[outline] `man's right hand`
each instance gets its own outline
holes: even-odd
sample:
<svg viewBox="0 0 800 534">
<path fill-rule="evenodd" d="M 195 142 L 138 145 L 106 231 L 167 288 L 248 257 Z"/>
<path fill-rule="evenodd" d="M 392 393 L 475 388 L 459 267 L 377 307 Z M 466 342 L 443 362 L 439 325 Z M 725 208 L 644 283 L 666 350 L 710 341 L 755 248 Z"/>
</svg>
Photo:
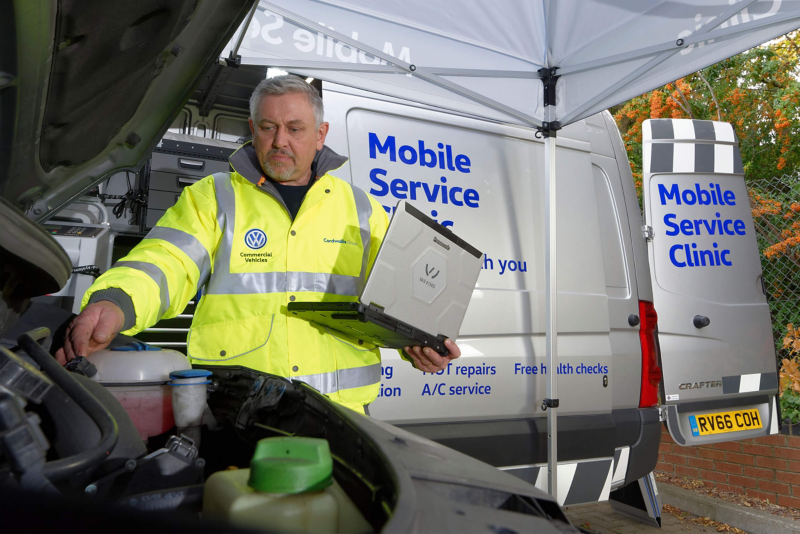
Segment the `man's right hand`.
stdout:
<svg viewBox="0 0 800 534">
<path fill-rule="evenodd" d="M 56 352 L 56 359 L 63 365 L 79 356 L 87 356 L 96 351 L 107 347 L 123 326 L 125 320 L 124 313 L 117 305 L 109 301 L 100 301 L 89 305 L 74 319 L 66 330 L 64 346 Z"/>
</svg>

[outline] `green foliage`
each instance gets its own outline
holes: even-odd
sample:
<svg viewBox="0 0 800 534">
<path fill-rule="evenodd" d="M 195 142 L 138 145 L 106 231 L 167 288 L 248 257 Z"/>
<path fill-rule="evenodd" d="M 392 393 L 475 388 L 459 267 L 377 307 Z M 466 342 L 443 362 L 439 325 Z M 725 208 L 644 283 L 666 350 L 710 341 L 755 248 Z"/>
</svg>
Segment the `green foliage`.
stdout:
<svg viewBox="0 0 800 534">
<path fill-rule="evenodd" d="M 784 421 L 788 420 L 790 424 L 796 424 L 800 423 L 800 395 L 793 393 L 792 390 L 787 388 L 780 397 L 780 402 L 781 416 Z"/>
</svg>

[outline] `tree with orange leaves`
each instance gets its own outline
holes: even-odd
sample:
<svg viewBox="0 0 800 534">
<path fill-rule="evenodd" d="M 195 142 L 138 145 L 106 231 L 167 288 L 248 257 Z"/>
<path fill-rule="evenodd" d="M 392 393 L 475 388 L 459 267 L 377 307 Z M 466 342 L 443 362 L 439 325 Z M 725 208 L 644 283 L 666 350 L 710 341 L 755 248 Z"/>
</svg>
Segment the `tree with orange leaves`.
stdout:
<svg viewBox="0 0 800 534">
<path fill-rule="evenodd" d="M 642 175 L 641 125 L 645 119 L 664 118 L 682 118 L 726 121 L 733 124 L 738 136 L 747 181 L 783 174 L 791 174 L 800 170 L 800 147 L 792 141 L 800 136 L 800 82 L 796 81 L 800 73 L 800 37 L 796 31 L 777 40 L 735 56 L 631 100 L 612 109 L 626 145 L 634 178 L 640 190 Z"/>
<path fill-rule="evenodd" d="M 612 109 L 626 146 L 637 191 L 641 198 L 642 172 L 642 122 L 647 119 L 664 118 L 680 118 L 727 121 L 733 125 L 737 134 L 747 182 L 750 189 L 761 190 L 758 181 L 782 175 L 800 173 L 800 143 L 792 142 L 800 137 L 800 32 L 794 31 L 772 42 L 737 55 L 633 99 Z M 768 260 L 782 255 L 800 256 L 800 197 L 794 197 L 780 203 L 760 192 L 757 198 L 751 198 L 754 218 L 766 217 L 771 209 L 779 210 L 781 218 L 790 221 L 769 237 L 772 244 L 763 251 Z"/>
</svg>

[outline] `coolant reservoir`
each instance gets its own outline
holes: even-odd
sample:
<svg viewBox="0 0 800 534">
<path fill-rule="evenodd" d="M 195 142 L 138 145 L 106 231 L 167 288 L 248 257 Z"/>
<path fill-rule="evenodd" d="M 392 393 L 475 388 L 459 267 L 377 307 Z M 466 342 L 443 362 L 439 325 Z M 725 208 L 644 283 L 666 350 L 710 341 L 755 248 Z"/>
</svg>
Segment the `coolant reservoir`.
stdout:
<svg viewBox="0 0 800 534">
<path fill-rule="evenodd" d="M 93 352 L 89 359 L 97 367 L 97 374 L 91 377 L 100 383 L 118 399 L 131 418 L 143 439 L 164 433 L 174 426 L 171 392 L 168 384 L 170 372 L 191 369 L 188 359 L 180 352 L 151 346 L 141 342 L 137 342 L 107 350 Z"/>
<path fill-rule="evenodd" d="M 203 518 L 224 520 L 242 528 L 263 531 L 298 532 L 371 532 L 372 529 L 338 484 L 332 479 L 332 460 L 327 441 L 322 439 L 297 437 L 264 438 L 258 442 L 250 469 L 222 471 L 213 474 L 204 485 Z"/>
</svg>

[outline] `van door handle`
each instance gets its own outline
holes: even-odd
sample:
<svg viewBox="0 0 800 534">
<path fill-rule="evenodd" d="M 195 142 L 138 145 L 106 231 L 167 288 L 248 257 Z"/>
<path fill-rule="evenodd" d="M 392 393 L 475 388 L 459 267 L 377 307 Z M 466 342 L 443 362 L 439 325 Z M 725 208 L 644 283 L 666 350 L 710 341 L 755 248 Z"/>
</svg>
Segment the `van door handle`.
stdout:
<svg viewBox="0 0 800 534">
<path fill-rule="evenodd" d="M 706 327 L 710 324 L 710 320 L 707 316 L 697 315 L 693 319 L 693 325 L 698 329 Z"/>
<path fill-rule="evenodd" d="M 200 160 L 195 160 L 184 158 L 179 158 L 179 167 L 186 168 L 196 170 L 203 170 L 205 161 Z"/>
<path fill-rule="evenodd" d="M 193 178 L 181 176 L 180 175 L 177 179 L 178 185 L 180 187 L 186 187 L 192 185 L 200 180 L 199 178 Z"/>
</svg>

